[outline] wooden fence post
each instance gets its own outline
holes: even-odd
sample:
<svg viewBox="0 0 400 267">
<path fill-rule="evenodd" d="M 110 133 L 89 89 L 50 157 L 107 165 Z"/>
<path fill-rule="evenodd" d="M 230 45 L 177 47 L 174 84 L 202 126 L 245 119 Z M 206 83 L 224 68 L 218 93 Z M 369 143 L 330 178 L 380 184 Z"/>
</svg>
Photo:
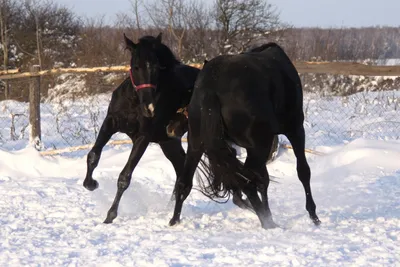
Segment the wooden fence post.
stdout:
<svg viewBox="0 0 400 267">
<path fill-rule="evenodd" d="M 6 80 L 5 83 L 5 98 L 6 100 L 10 99 L 10 85 L 8 80 Z"/>
<path fill-rule="evenodd" d="M 29 111 L 30 133 L 30 142 L 35 148 L 39 150 L 42 148 L 41 135 L 41 129 L 40 106 L 40 84 L 41 76 L 34 76 L 29 78 Z M 40 71 L 40 65 L 33 65 L 29 70 L 34 73 Z"/>
</svg>

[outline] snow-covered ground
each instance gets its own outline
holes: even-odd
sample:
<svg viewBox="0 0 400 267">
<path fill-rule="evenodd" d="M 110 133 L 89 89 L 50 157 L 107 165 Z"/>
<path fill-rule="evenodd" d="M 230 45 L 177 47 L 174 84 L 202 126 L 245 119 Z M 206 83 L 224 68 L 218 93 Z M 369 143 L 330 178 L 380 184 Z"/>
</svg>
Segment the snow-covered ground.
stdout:
<svg viewBox="0 0 400 267">
<path fill-rule="evenodd" d="M 42 158 L 36 150 L 27 146 L 28 135 L 27 118 L 23 115 L 14 116 L 14 128 L 10 127 L 13 118 L 8 114 L 26 114 L 27 105 L 10 101 L 0 102 L 0 121 L 6 125 L 0 128 L 1 145 L 0 160 L 0 266 L 246 266 L 400 266 L 400 157 L 398 91 L 357 94 L 346 98 L 340 97 L 319 98 L 312 95 L 305 95 L 307 146 L 325 152 L 325 156 L 307 155 L 312 171 L 311 183 L 318 214 L 322 222 L 321 227 L 315 227 L 309 219 L 305 207 L 304 191 L 296 175 L 295 158 L 291 150 L 281 149 L 275 161 L 268 165 L 269 173 L 276 177 L 276 183 L 270 183 L 269 196 L 274 220 L 282 227 L 271 230 L 262 230 L 255 214 L 238 208 L 230 201 L 225 204 L 214 203 L 194 189 L 184 205 L 181 224 L 170 228 L 167 223 L 172 215 L 174 202 L 170 200 L 175 177 L 172 166 L 164 157 L 158 146 L 151 144 L 133 174 L 131 185 L 122 198 L 117 219 L 110 226 L 102 223 L 115 195 L 117 178 L 129 155 L 131 145 L 106 147 L 94 176 L 100 183 L 100 188 L 93 192 L 86 191 L 82 185 L 86 170 L 86 151 Z M 98 98 L 72 102 L 47 103 L 42 106 L 42 132 L 45 149 L 94 142 L 94 130 L 102 123 L 108 103 L 109 94 Z M 14 140 L 10 140 L 12 130 Z"/>
<path fill-rule="evenodd" d="M 171 194 L 175 178 L 173 168 L 163 156 L 157 144 L 150 146 L 134 172 L 131 185 L 122 198 L 118 217 L 111 226 L 102 223 L 114 197 L 117 177 L 129 155 L 130 146 L 107 148 L 94 175 L 100 184 L 99 190 L 92 192 L 87 191 L 81 186 L 85 173 L 85 157 L 42 157 L 31 147 L 17 152 L 0 151 L 0 237 L 0 266 L 239 266 L 400 266 L 400 142 L 358 139 L 344 146 L 326 148 L 327 156 L 308 156 L 312 172 L 312 188 L 322 225 L 316 228 L 306 215 L 304 193 L 295 171 L 295 159 L 291 150 L 282 150 L 275 161 L 268 166 L 271 174 L 278 177 L 276 183 L 270 183 L 270 203 L 275 222 L 282 228 L 270 230 L 261 229 L 258 219 L 253 213 L 239 209 L 230 202 L 220 205 L 210 201 L 194 189 L 184 205 L 181 224 L 172 228 L 167 225 L 173 210 Z"/>
<path fill-rule="evenodd" d="M 362 138 L 378 140 L 398 140 L 400 136 L 400 90 L 393 91 L 363 92 L 344 97 L 340 96 L 330 96 L 322 97 L 316 94 L 306 93 L 304 97 L 305 127 L 307 136 L 306 143 L 307 148 L 317 149 L 321 146 L 328 146 L 344 144 L 358 138 Z M 106 114 L 109 102 L 111 98 L 111 93 L 72 100 L 54 97 L 41 105 L 41 116 L 42 140 L 45 150 L 56 149 L 86 144 L 94 143 L 96 137 Z M 28 104 L 14 101 L 1 101 L 0 106 L 0 147 L 8 151 L 20 150 L 28 145 L 29 137 L 29 131 Z M 128 139 L 125 134 L 116 134 L 111 139 Z"/>
</svg>

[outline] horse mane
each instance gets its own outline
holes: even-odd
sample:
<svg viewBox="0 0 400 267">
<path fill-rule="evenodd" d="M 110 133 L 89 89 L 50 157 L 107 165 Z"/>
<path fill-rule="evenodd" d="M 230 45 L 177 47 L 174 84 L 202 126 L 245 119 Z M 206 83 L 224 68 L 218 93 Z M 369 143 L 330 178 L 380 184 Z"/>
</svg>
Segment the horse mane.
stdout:
<svg viewBox="0 0 400 267">
<path fill-rule="evenodd" d="M 273 42 L 269 42 L 269 43 L 264 44 L 250 49 L 244 53 L 257 52 L 261 52 L 269 48 L 274 47 L 282 49 L 277 43 Z"/>
<path fill-rule="evenodd" d="M 163 67 L 169 68 L 182 63 L 175 56 L 171 49 L 163 43 L 160 43 L 162 44 L 157 46 L 156 54 L 158 59 L 159 59 L 160 63 Z M 144 36 L 139 39 L 139 43 L 146 45 L 153 45 L 156 40 L 155 36 L 147 35 L 145 36 Z"/>
<path fill-rule="evenodd" d="M 269 42 L 269 43 L 264 44 L 260 46 L 252 48 L 246 52 L 243 52 L 242 54 L 255 52 L 256 53 L 260 53 L 267 50 L 267 49 L 271 48 L 275 48 L 281 51 L 280 55 L 284 57 L 285 59 L 286 60 L 292 63 L 290 59 L 282 47 L 277 44 L 278 43 L 273 42 Z"/>
</svg>

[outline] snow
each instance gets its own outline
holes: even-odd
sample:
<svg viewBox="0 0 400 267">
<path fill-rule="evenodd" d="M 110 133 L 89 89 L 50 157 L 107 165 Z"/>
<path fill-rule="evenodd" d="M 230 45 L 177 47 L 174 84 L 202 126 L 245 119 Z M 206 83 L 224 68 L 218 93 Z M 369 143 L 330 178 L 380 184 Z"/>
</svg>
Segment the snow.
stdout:
<svg viewBox="0 0 400 267">
<path fill-rule="evenodd" d="M 399 140 L 400 123 L 398 119 L 400 114 L 400 91 L 394 90 L 392 91 L 362 92 L 348 96 L 332 96 L 322 97 L 314 93 L 305 93 L 304 98 L 306 141 L 306 147 L 322 151 L 323 147 L 345 144 L 358 138 L 389 140 Z M 103 94 L 83 98 L 73 97 L 75 93 L 79 95 L 82 80 L 78 79 L 71 79 L 67 74 L 60 77 L 70 90 L 69 94 L 60 94 L 66 92 L 66 88 L 62 86 L 57 86 L 51 90 L 47 99 L 41 106 L 41 118 L 42 142 L 45 150 L 58 149 L 74 146 L 89 144 L 94 142 L 106 114 L 109 102 L 111 98 L 111 93 Z M 29 145 L 29 131 L 28 104 L 15 101 L 8 100 L 0 102 L 0 145 L 7 150 L 19 150 Z M 125 134 L 116 134 L 111 138 L 115 140 L 128 139 Z M 282 141 L 287 141 L 283 136 Z"/>
<path fill-rule="evenodd" d="M 377 65 L 378 65 L 395 66 L 400 64 L 400 59 L 398 58 L 389 58 L 385 59 L 377 60 Z"/>
<path fill-rule="evenodd" d="M 240 266 L 400 266 L 400 157 L 398 91 L 361 93 L 346 97 L 321 97 L 311 94 L 305 94 L 307 147 L 327 153 L 323 156 L 307 154 L 312 173 L 311 185 L 318 215 L 322 222 L 320 228 L 313 225 L 305 209 L 304 191 L 296 173 L 296 160 L 291 150 L 281 149 L 273 162 L 268 165 L 269 174 L 277 178 L 270 184 L 269 197 L 273 218 L 280 228 L 263 231 L 255 214 L 238 208 L 230 200 L 225 204 L 216 204 L 194 189 L 184 204 L 181 223 L 173 227 L 167 226 L 175 204 L 171 197 L 175 176 L 172 165 L 163 155 L 158 145 L 150 145 L 133 173 L 132 182 L 122 198 L 118 215 L 113 224 L 103 224 L 116 192 L 117 178 L 128 158 L 131 146 L 123 145 L 105 148 L 94 174 L 100 185 L 96 191 L 88 192 L 82 185 L 86 172 L 86 150 L 57 156 L 42 156 L 28 144 L 29 136 L 28 108 L 27 104 L 14 101 L 0 102 L 0 144 L 0 266 Z M 110 94 L 81 99 L 60 98 L 55 91 L 42 105 L 42 139 L 45 149 L 57 148 L 93 142 L 107 109 Z M 79 83 L 73 91 L 79 92 Z"/>
<path fill-rule="evenodd" d="M 348 144 L 326 148 L 330 152 L 325 156 L 308 155 L 312 176 L 311 183 L 318 214 L 322 222 L 321 227 L 315 227 L 309 219 L 305 207 L 304 192 L 295 172 L 295 158 L 292 151 L 282 150 L 275 161 L 267 166 L 271 174 L 278 177 L 276 182 L 271 183 L 269 191 L 270 204 L 275 221 L 281 228 L 270 230 L 261 229 L 258 219 L 253 213 L 239 209 L 230 202 L 220 205 L 210 201 L 194 189 L 184 204 L 181 224 L 169 228 L 168 223 L 173 211 L 171 196 L 175 175 L 171 164 L 163 157 L 158 145 L 150 145 L 134 172 L 131 185 L 122 198 L 118 215 L 113 224 L 106 225 L 102 223 L 115 195 L 117 178 L 129 155 L 130 149 L 128 145 L 106 149 L 94 174 L 101 186 L 95 192 L 88 192 L 82 186 L 86 169 L 85 156 L 66 156 L 42 157 L 31 147 L 15 152 L 0 151 L 0 225 L 0 265 L 17 266 L 25 265 L 58 266 L 225 266 L 249 265 L 276 266 L 349 266 L 395 266 L 400 264 L 400 174 L 399 166 L 400 141 L 356 139 Z"/>
<path fill-rule="evenodd" d="M 46 102 L 41 104 L 41 126 L 42 140 L 45 150 L 54 149 L 58 149 L 67 147 L 93 143 L 107 112 L 108 105 L 111 98 L 111 94 L 101 94 L 84 98 L 74 99 L 73 96 L 76 88 L 81 88 L 71 86 L 70 97 L 54 93 L 50 95 Z M 29 111 L 29 107 L 27 103 L 9 100 L 0 102 L 0 134 L 0 146 L 7 150 L 19 150 L 25 147 L 29 144 Z M 112 139 L 126 139 L 127 137 L 121 134 L 115 134 Z M 61 86 L 59 92 L 64 92 Z M 69 84 L 69 80 L 65 83 Z"/>
</svg>

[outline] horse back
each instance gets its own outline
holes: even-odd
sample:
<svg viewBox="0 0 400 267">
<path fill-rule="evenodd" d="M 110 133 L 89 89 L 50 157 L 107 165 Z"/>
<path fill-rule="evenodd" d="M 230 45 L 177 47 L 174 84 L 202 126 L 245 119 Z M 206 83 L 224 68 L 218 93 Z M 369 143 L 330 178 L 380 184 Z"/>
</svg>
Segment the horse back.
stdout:
<svg viewBox="0 0 400 267">
<path fill-rule="evenodd" d="M 274 43 L 269 43 L 264 46 L 264 49 L 260 51 L 260 55 L 269 59 L 270 60 L 275 61 L 275 66 L 279 67 L 283 74 L 284 75 L 292 81 L 295 85 L 297 88 L 298 86 L 301 91 L 301 81 L 297 71 L 294 65 L 288 56 L 285 52 L 278 44 Z"/>
<path fill-rule="evenodd" d="M 291 62 L 282 55 L 278 55 L 269 51 L 268 53 L 258 52 L 219 56 L 209 61 L 204 67 L 198 78 L 195 87 L 195 94 L 200 93 L 216 93 L 220 100 L 223 118 L 229 125 L 229 121 L 234 121 L 233 117 L 241 117 L 243 122 L 265 123 L 269 125 L 269 129 L 275 133 L 281 132 L 297 122 L 303 121 L 302 100 L 301 84 L 296 83 L 298 74 Z M 274 46 L 268 49 L 275 49 Z M 201 86 L 201 90 L 196 89 Z"/>
<path fill-rule="evenodd" d="M 231 56 L 224 55 L 214 58 L 205 65 L 197 80 L 195 87 L 202 86 L 203 90 L 214 91 L 220 96 L 227 95 L 226 99 L 231 98 L 231 101 L 235 100 L 240 101 L 256 103 L 263 105 L 269 101 L 280 102 L 284 99 L 278 99 L 274 94 L 277 92 L 282 94 L 287 90 L 292 90 L 289 88 L 284 88 L 284 78 L 280 69 L 276 64 L 276 62 L 260 57 L 259 53 L 255 53 L 254 55 L 242 54 Z"/>
</svg>

